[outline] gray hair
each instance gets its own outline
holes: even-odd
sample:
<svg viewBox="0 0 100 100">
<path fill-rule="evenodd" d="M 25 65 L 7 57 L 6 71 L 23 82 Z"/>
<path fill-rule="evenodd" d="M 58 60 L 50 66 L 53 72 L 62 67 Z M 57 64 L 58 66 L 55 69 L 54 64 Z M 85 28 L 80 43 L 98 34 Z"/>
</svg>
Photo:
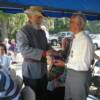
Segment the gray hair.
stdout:
<svg viewBox="0 0 100 100">
<path fill-rule="evenodd" d="M 72 18 L 76 18 L 76 16 L 79 20 L 81 26 L 81 30 L 84 30 L 86 23 L 86 18 L 84 14 L 80 14 L 79 12 L 79 14 L 77 13 L 75 14 L 74 14 L 70 17 Z"/>
</svg>

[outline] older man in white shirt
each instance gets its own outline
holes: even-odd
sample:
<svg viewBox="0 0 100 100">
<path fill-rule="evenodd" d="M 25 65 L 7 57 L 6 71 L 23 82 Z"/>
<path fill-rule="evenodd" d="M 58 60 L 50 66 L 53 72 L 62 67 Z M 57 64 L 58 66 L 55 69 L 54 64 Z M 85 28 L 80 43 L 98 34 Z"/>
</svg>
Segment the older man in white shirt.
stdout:
<svg viewBox="0 0 100 100">
<path fill-rule="evenodd" d="M 65 62 L 59 60 L 55 61 L 55 65 L 58 66 L 62 66 L 66 65 L 64 66 L 68 69 L 67 73 L 67 76 L 65 86 L 65 100 L 86 100 L 88 94 L 89 82 L 89 71 L 91 64 L 92 61 L 94 56 L 94 50 L 92 42 L 90 38 L 84 33 L 84 29 L 85 27 L 86 21 L 85 17 L 81 14 L 76 14 L 72 16 L 70 22 L 70 31 L 72 31 L 74 35 L 74 39 L 73 40 L 72 45 L 67 63 L 63 63 Z"/>
</svg>

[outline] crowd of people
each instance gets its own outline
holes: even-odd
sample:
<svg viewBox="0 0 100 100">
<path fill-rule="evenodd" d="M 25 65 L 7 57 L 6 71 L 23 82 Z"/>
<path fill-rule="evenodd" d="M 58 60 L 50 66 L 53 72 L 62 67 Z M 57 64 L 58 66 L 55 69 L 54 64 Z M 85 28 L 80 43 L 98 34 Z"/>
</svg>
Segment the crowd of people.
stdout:
<svg viewBox="0 0 100 100">
<path fill-rule="evenodd" d="M 4 41 L 1 41 L 1 44 L 2 42 L 5 46 L 7 50 L 7 55 L 11 58 L 12 62 L 12 63 L 16 63 L 16 59 L 15 61 L 16 58 L 17 48 L 15 39 L 11 39 L 5 38 Z"/>
<path fill-rule="evenodd" d="M 63 83 L 64 83 L 65 89 L 65 93 L 64 100 L 87 100 L 87 97 L 89 92 L 90 72 L 90 68 L 93 60 L 95 56 L 93 43 L 89 36 L 85 34 L 85 30 L 86 20 L 85 16 L 82 14 L 73 14 L 71 18 L 70 19 L 70 26 L 69 30 L 73 33 L 73 37 L 71 41 L 65 38 L 62 43 L 62 50 L 58 51 L 55 50 L 48 44 L 45 32 L 41 27 L 43 20 L 44 16 L 42 7 L 35 7 L 30 7 L 29 9 L 25 10 L 25 14 L 27 15 L 28 19 L 28 21 L 26 25 L 21 28 L 17 34 L 17 38 L 16 39 L 18 48 L 22 55 L 24 60 L 23 59 L 22 69 L 23 83 L 27 86 L 29 87 L 35 92 L 36 100 L 47 100 L 46 96 L 47 90 L 47 88 L 51 90 L 52 90 L 50 86 L 55 84 L 50 84 L 51 81 L 51 83 L 58 82 L 58 80 Z M 0 43 L 0 95 L 1 93 L 0 98 L 3 100 L 23 100 L 21 97 L 21 89 L 18 90 L 14 80 L 13 79 L 11 75 L 10 68 L 11 58 L 7 54 L 7 50 L 13 52 L 14 56 L 16 56 L 16 43 L 14 39 L 12 39 L 9 45 L 8 40 L 3 43 Z M 47 65 L 47 60 L 49 56 L 51 61 L 50 65 L 51 64 L 52 65 L 48 74 Z M 58 77 L 55 73 L 55 75 L 51 72 L 56 69 L 61 71 L 57 71 Z M 13 93 L 9 93 L 12 92 L 13 90 Z M 6 84 L 9 83 L 8 85 Z M 56 85 L 55 88 L 57 87 Z"/>
</svg>

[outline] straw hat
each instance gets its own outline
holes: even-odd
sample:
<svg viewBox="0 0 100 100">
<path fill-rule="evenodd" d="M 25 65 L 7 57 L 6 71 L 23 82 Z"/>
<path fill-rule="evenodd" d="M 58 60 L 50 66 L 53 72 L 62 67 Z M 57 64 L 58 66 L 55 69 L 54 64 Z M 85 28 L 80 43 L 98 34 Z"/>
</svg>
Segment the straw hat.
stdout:
<svg viewBox="0 0 100 100">
<path fill-rule="evenodd" d="M 26 13 L 28 15 L 36 15 L 43 16 L 43 13 L 42 15 L 43 8 L 39 6 L 31 6 L 30 8 L 24 11 L 24 13 Z"/>
</svg>

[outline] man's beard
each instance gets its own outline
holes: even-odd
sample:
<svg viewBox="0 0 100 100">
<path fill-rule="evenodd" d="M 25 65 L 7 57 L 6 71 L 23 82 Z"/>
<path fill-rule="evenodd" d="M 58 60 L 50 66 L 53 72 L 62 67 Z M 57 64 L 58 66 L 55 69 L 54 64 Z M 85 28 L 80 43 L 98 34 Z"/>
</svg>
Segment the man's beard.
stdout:
<svg viewBox="0 0 100 100">
<path fill-rule="evenodd" d="M 37 23 L 39 24 L 35 23 L 32 23 L 32 26 L 37 30 L 41 29 L 41 24 Z"/>
</svg>

